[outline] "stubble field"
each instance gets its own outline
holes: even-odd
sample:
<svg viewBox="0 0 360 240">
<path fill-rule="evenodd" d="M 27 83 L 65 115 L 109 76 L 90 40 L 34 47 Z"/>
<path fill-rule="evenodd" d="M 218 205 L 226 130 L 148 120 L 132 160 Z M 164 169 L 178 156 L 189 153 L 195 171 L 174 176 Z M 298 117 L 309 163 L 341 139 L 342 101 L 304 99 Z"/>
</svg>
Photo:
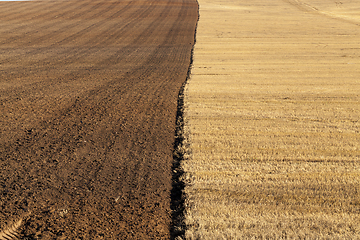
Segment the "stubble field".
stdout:
<svg viewBox="0 0 360 240">
<path fill-rule="evenodd" d="M 186 200 L 186 239 L 360 239 L 360 136 L 359 132 L 360 104 L 360 53 L 359 42 L 360 36 L 359 1 L 329 1 L 325 0 L 309 1 L 303 0 L 241 1 L 201 0 L 192 71 L 185 94 L 185 130 L 186 142 L 189 146 L 183 163 Z"/>
<path fill-rule="evenodd" d="M 187 75 L 198 12 L 197 1 L 179 0 L 151 1 L 153 0 L 127 1 L 98 0 L 94 1 L 54 1 L 0 2 L 0 214 L 0 239 L 15 233 L 21 239 L 169 239 L 172 222 L 170 193 L 172 186 L 173 149 L 178 92 Z"/>
</svg>

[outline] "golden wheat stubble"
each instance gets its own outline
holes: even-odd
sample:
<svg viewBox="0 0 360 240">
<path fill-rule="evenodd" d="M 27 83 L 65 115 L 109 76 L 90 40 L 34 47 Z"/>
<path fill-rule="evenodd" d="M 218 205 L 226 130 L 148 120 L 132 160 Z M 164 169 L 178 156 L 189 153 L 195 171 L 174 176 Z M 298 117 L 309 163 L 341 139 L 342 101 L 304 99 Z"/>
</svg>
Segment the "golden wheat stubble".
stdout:
<svg viewBox="0 0 360 240">
<path fill-rule="evenodd" d="M 187 232 L 187 238 L 215 239 L 219 238 L 284 237 L 346 237 L 355 238 L 359 236 L 360 227 L 358 223 L 360 138 L 359 131 L 359 76 L 360 50 L 356 47 L 359 37 L 359 19 L 343 17 L 342 14 L 357 11 L 349 0 L 343 3 L 342 10 L 337 10 L 336 2 L 322 1 L 311 2 L 295 1 L 225 1 L 200 1 L 200 20 L 198 25 L 192 73 L 186 94 L 186 114 L 192 156 L 183 164 L 189 184 L 186 190 L 188 198 L 187 221 L 189 228 Z"/>
</svg>

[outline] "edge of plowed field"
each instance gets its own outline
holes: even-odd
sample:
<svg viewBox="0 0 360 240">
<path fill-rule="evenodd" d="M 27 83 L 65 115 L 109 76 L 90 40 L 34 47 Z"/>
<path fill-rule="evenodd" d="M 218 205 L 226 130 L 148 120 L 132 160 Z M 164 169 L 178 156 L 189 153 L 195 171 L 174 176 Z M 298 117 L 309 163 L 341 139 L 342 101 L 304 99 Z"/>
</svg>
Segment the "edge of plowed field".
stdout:
<svg viewBox="0 0 360 240">
<path fill-rule="evenodd" d="M 190 156 L 191 152 L 190 150 L 189 133 L 185 128 L 185 95 L 186 87 L 190 78 L 194 59 L 194 50 L 196 43 L 197 28 L 200 17 L 199 2 L 196 0 L 198 7 L 198 17 L 196 23 L 194 35 L 194 43 L 191 50 L 189 67 L 188 69 L 186 78 L 179 91 L 177 103 L 176 122 L 175 136 L 174 147 L 172 171 L 172 180 L 171 201 L 170 205 L 172 212 L 171 216 L 172 220 L 172 223 L 170 231 L 170 235 L 171 239 L 185 239 L 185 232 L 186 228 L 185 219 L 185 187 L 184 176 L 185 172 L 182 167 L 182 162 Z"/>
</svg>

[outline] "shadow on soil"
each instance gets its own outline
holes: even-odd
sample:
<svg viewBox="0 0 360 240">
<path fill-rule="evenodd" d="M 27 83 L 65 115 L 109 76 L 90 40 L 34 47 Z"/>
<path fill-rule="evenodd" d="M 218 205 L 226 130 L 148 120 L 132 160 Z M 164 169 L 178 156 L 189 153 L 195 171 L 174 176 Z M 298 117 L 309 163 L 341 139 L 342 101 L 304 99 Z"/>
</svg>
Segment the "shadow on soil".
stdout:
<svg viewBox="0 0 360 240">
<path fill-rule="evenodd" d="M 179 92 L 177 105 L 176 124 L 175 137 L 173 157 L 172 174 L 171 206 L 172 214 L 172 223 L 170 231 L 170 239 L 175 240 L 181 239 L 185 239 L 186 224 L 185 223 L 185 200 L 186 198 L 184 190 L 185 190 L 185 184 L 182 180 L 182 176 L 185 174 L 181 166 L 181 162 L 185 160 L 185 154 L 189 154 L 190 148 L 188 141 L 187 142 L 184 130 L 184 108 L 185 88 L 191 74 L 191 69 L 193 61 L 194 46 L 193 47 L 191 53 L 190 63 L 187 74 L 187 77 L 181 88 Z M 194 40 L 194 44 L 195 46 L 196 40 L 196 33 L 197 25 L 195 29 Z M 198 13 L 198 18 L 197 22 L 199 21 L 199 11 Z"/>
<path fill-rule="evenodd" d="M 184 106 L 184 88 L 186 83 L 185 82 L 179 93 L 177 113 L 175 138 L 174 147 L 172 173 L 172 182 L 171 199 L 172 221 L 172 225 L 170 231 L 171 239 L 184 239 L 186 226 L 184 213 L 185 209 L 185 198 L 184 194 L 185 183 L 181 179 L 184 173 L 181 167 L 181 163 L 184 159 L 185 150 L 183 145 L 184 143 L 184 134 L 183 130 L 184 124 L 183 114 Z"/>
</svg>

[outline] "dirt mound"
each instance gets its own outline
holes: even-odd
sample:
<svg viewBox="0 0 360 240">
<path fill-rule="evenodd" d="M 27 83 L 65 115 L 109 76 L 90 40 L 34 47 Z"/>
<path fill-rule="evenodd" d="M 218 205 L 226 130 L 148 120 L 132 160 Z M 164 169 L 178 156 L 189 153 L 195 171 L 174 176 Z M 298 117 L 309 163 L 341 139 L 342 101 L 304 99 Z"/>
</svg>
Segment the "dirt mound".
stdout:
<svg viewBox="0 0 360 240">
<path fill-rule="evenodd" d="M 172 157 L 178 92 L 187 75 L 197 18 L 197 3 L 193 0 L 104 1 L 64 1 L 0 2 L 0 201 L 0 229 L 5 229 L 22 219 L 22 225 L 16 230 L 23 239 L 166 239 L 170 237 L 171 214 L 170 203 Z"/>
</svg>

